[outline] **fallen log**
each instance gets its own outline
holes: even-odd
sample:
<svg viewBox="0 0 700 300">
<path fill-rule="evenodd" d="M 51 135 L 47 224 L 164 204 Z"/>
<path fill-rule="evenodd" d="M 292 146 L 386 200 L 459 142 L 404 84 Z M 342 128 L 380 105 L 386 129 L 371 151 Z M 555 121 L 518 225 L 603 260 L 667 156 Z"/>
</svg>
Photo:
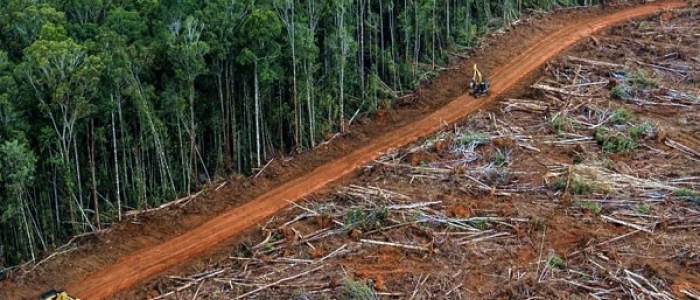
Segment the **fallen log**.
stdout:
<svg viewBox="0 0 700 300">
<path fill-rule="evenodd" d="M 572 96 L 583 97 L 587 97 L 587 95 L 582 94 L 565 90 L 560 88 L 557 88 L 541 84 L 532 84 L 531 88 L 558 93 Z"/>
<path fill-rule="evenodd" d="M 567 60 L 571 62 L 586 64 L 590 65 L 597 66 L 612 68 L 623 68 L 624 66 L 620 64 L 605 62 L 587 59 L 571 56 L 567 56 Z"/>
</svg>

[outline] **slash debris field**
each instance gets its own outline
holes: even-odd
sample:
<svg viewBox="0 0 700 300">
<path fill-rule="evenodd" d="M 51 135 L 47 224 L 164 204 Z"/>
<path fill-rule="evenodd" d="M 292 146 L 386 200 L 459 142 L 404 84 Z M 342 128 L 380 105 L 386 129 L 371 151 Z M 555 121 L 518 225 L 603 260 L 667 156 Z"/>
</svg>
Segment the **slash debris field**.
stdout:
<svg viewBox="0 0 700 300">
<path fill-rule="evenodd" d="M 244 236 L 230 254 L 208 264 L 193 266 L 191 272 L 151 281 L 146 292 L 151 299 L 460 299 L 488 298 L 511 299 L 700 299 L 700 26 L 700 8 L 664 12 L 642 21 L 628 22 L 596 35 L 548 64 L 543 76 L 522 97 L 502 99 L 492 107 L 414 145 L 389 153 L 365 167 L 362 174 L 353 183 L 329 193 L 317 194 L 272 219 L 253 234 Z"/>
<path fill-rule="evenodd" d="M 151 299 L 467 299 L 484 298 L 513 299 L 700 299 L 700 26 L 700 8 L 691 8 L 661 13 L 642 21 L 631 21 L 598 34 L 548 64 L 543 74 L 525 95 L 505 99 L 456 125 L 406 148 L 389 153 L 365 167 L 357 180 L 330 193 L 316 194 L 274 218 L 230 249 L 230 255 L 204 265 L 192 266 L 192 272 L 151 281 L 143 292 Z"/>
</svg>

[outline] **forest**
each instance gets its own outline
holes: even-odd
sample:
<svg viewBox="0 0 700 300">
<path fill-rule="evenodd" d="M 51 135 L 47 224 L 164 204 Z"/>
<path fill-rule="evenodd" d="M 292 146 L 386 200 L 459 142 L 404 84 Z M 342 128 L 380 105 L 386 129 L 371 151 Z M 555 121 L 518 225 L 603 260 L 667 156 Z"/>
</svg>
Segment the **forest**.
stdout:
<svg viewBox="0 0 700 300">
<path fill-rule="evenodd" d="M 0 0 L 0 272 L 9 266 L 35 261 L 76 235 L 96 231 L 122 219 L 124 211 L 152 207 L 192 192 L 208 179 L 236 174 L 246 175 L 276 155 L 297 153 L 313 149 L 328 133 L 343 132 L 351 118 L 391 106 L 394 100 L 439 72 L 453 53 L 464 53 L 474 46 L 480 36 L 514 21 L 527 11 L 596 4 L 598 0 L 173 0 Z"/>
</svg>

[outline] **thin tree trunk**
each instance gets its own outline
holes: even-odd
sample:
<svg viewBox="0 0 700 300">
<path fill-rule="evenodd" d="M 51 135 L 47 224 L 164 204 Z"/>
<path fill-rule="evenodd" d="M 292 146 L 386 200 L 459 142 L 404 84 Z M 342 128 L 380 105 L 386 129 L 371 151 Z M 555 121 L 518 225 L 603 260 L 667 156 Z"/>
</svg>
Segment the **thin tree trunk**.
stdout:
<svg viewBox="0 0 700 300">
<path fill-rule="evenodd" d="M 295 150 L 298 151 L 301 144 L 300 130 L 299 121 L 301 113 L 298 107 L 297 84 L 297 68 L 295 46 L 295 28 L 294 21 L 295 9 L 294 4 L 295 0 L 291 0 L 291 4 L 292 15 L 288 27 L 289 28 L 291 24 L 291 41 L 293 64 L 293 98 L 295 114 L 294 118 L 295 136 Z"/>
<path fill-rule="evenodd" d="M 364 67 L 364 53 L 365 49 L 364 42 L 364 17 L 365 19 L 364 13 L 365 9 L 364 0 L 360 0 L 358 3 L 360 11 L 358 19 L 359 31 L 359 39 L 360 44 L 359 51 L 360 52 L 359 59 L 360 84 L 361 94 L 361 99 L 365 99 L 366 93 L 365 81 L 366 79 Z"/>
<path fill-rule="evenodd" d="M 261 167 L 260 146 L 260 121 L 259 123 L 260 115 L 259 90 L 258 71 L 258 64 L 256 59 L 254 66 L 254 97 L 255 121 L 256 143 L 256 147 L 257 163 L 256 167 Z"/>
<path fill-rule="evenodd" d="M 446 25 L 447 23 L 446 29 L 446 33 L 447 41 L 449 41 L 450 33 L 450 25 L 451 27 L 450 18 L 450 1 L 452 0 L 447 0 L 446 3 Z"/>
<path fill-rule="evenodd" d="M 305 66 L 307 78 L 306 79 L 307 90 L 306 92 L 307 104 L 309 123 L 309 137 L 311 145 L 311 149 L 315 147 L 315 142 L 314 137 L 315 133 L 314 128 L 314 112 L 312 96 L 312 71 L 310 67 L 310 63 L 309 59 L 306 59 Z"/>
<path fill-rule="evenodd" d="M 345 42 L 346 42 L 344 18 L 345 11 L 345 7 L 342 7 L 339 14 L 338 27 L 340 31 L 340 43 L 341 47 L 340 62 L 340 81 L 339 85 L 340 93 L 339 97 L 340 119 L 340 128 L 342 133 L 346 132 L 344 117 L 344 81 L 345 61 L 346 47 Z"/>
<path fill-rule="evenodd" d="M 17 197 L 20 202 L 21 209 L 23 221 L 24 221 L 25 230 L 27 237 L 27 242 L 29 243 L 29 247 L 32 259 L 32 261 L 35 261 L 36 257 L 34 249 L 34 245 L 32 236 L 30 232 L 30 228 L 27 219 L 27 213 L 21 193 L 18 193 Z"/>
<path fill-rule="evenodd" d="M 436 0 L 433 0 L 432 15 L 432 35 L 431 33 L 432 39 L 431 47 L 432 51 L 432 68 L 434 71 L 436 66 L 435 59 L 435 48 L 437 47 L 436 42 Z"/>
<path fill-rule="evenodd" d="M 76 174 L 78 189 L 78 199 L 77 203 L 78 205 L 82 205 L 83 198 L 82 189 L 82 181 L 80 173 L 80 167 L 78 153 L 77 143 L 77 139 L 71 139 L 73 140 L 73 144 L 75 160 Z M 71 189 L 71 194 L 74 194 L 72 190 Z M 81 207 L 78 207 L 78 208 L 82 211 Z"/>
<path fill-rule="evenodd" d="M 117 147 L 116 132 L 114 118 L 114 114 L 112 111 L 111 116 L 113 144 L 113 151 L 114 161 L 115 175 L 116 193 L 116 197 L 118 216 L 118 220 L 121 221 L 122 217 L 122 213 L 120 189 L 120 180 L 119 169 L 118 152 Z M 113 101 L 113 95 L 112 98 Z"/>
<path fill-rule="evenodd" d="M 228 170 L 230 167 L 230 149 L 228 132 L 227 107 L 224 97 L 224 90 L 222 77 L 225 69 L 224 64 L 222 60 L 216 60 L 217 72 L 216 76 L 217 82 L 217 89 L 220 105 L 222 126 L 221 139 L 221 143 L 223 146 L 223 164 L 225 170 Z"/>
<path fill-rule="evenodd" d="M 195 95 L 194 84 L 194 77 L 188 81 L 189 90 L 190 122 L 190 137 L 192 161 L 194 172 L 194 176 L 195 190 L 199 190 L 199 182 L 198 165 L 196 157 L 195 144 L 195 135 L 196 135 L 194 119 L 194 99 Z"/>
<path fill-rule="evenodd" d="M 90 156 L 91 179 L 92 181 L 92 196 L 94 209 L 95 219 L 95 223 L 98 230 L 100 229 L 99 208 L 97 194 L 97 186 L 95 164 L 95 142 L 94 123 L 94 119 L 90 119 L 91 131 Z"/>
</svg>

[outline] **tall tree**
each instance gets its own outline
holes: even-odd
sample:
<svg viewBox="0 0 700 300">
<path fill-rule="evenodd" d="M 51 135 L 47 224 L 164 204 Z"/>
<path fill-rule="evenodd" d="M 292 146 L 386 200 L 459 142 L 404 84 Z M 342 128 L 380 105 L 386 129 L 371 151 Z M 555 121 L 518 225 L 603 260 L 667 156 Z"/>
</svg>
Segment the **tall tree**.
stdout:
<svg viewBox="0 0 700 300">
<path fill-rule="evenodd" d="M 192 16 L 188 16 L 184 21 L 178 20 L 173 21 L 168 27 L 171 36 L 169 41 L 170 53 L 169 58 L 174 63 L 177 76 L 186 83 L 188 93 L 189 113 L 189 125 L 190 147 L 195 186 L 198 190 L 198 181 L 199 179 L 197 157 L 196 153 L 197 149 L 195 140 L 196 136 L 195 117 L 195 79 L 206 72 L 207 67 L 203 57 L 209 52 L 209 47 L 205 42 L 201 41 L 201 35 L 204 24 Z"/>
<path fill-rule="evenodd" d="M 254 112 L 256 168 L 261 166 L 261 146 L 262 148 L 261 139 L 262 131 L 261 119 L 260 84 L 266 85 L 271 83 L 276 79 L 277 75 L 276 69 L 272 62 L 279 54 L 281 49 L 278 40 L 281 33 L 281 24 L 275 13 L 270 8 L 264 7 L 257 7 L 252 10 L 250 15 L 241 27 L 241 41 L 244 46 L 238 58 L 240 63 L 253 66 L 254 96 Z"/>
<path fill-rule="evenodd" d="M 99 57 L 87 54 L 84 48 L 66 35 L 65 30 L 60 26 L 49 23 L 43 26 L 40 40 L 36 41 L 25 50 L 24 62 L 18 66 L 17 71 L 21 76 L 32 88 L 41 110 L 50 120 L 50 126 L 55 133 L 57 148 L 61 163 L 59 167 L 62 171 L 67 192 L 70 196 L 68 201 L 70 209 L 71 223 L 76 227 L 74 204 L 82 205 L 77 197 L 73 188 L 75 182 L 79 188 L 80 184 L 75 175 L 79 170 L 78 166 L 74 172 L 70 164 L 79 162 L 73 158 L 77 155 L 71 151 L 79 151 L 75 147 L 76 124 L 79 120 L 88 116 L 94 111 L 94 107 L 90 102 L 97 91 L 99 80 L 99 75 L 103 67 Z M 81 207 L 80 212 L 84 215 Z"/>
</svg>

